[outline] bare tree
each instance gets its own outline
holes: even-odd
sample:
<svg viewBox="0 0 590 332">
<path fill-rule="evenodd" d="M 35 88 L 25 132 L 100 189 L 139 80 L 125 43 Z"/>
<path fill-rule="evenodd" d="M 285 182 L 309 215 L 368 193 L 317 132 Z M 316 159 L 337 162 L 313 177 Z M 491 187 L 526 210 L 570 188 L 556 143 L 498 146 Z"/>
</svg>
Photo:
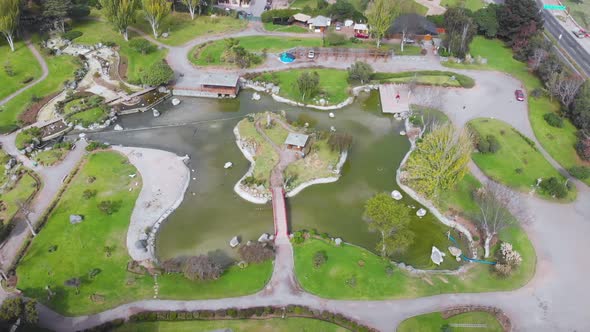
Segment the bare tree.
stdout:
<svg viewBox="0 0 590 332">
<path fill-rule="evenodd" d="M 577 75 L 569 75 L 563 72 L 559 73 L 554 73 L 551 74 L 550 78 L 547 83 L 547 86 L 551 94 L 552 95 L 558 97 L 560 101 L 565 107 L 569 107 L 569 106 L 573 101 L 579 89 L 585 81 L 581 76 Z"/>
<path fill-rule="evenodd" d="M 529 57 L 528 62 L 529 68 L 534 71 L 536 71 L 540 66 L 542 62 L 546 59 L 549 54 L 548 53 L 545 49 L 541 48 L 536 48 L 533 52 L 533 54 Z"/>
<path fill-rule="evenodd" d="M 241 246 L 238 250 L 240 257 L 242 260 L 248 263 L 261 263 L 265 261 L 273 259 L 275 254 L 272 246 L 265 243 L 256 243 L 249 245 Z"/>
<path fill-rule="evenodd" d="M 489 256 L 489 248 L 492 238 L 505 228 L 515 223 L 524 221 L 526 218 L 526 211 L 518 195 L 508 188 L 490 180 L 485 186 L 474 193 L 474 197 L 479 210 L 474 219 L 478 224 L 485 237 L 485 243 L 484 247 L 485 253 L 485 257 Z"/>
<path fill-rule="evenodd" d="M 28 227 L 33 237 L 36 237 L 37 234 L 29 218 L 29 214 L 33 212 L 30 208 L 29 204 L 27 201 L 23 200 L 17 200 L 16 203 L 19 207 L 19 211 L 21 212 Z"/>
</svg>

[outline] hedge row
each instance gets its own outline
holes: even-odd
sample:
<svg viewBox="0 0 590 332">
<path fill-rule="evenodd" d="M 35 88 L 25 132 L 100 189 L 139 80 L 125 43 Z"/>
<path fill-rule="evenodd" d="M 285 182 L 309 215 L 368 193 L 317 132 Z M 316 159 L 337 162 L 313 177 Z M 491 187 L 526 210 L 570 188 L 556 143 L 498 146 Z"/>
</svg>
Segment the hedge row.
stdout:
<svg viewBox="0 0 590 332">
<path fill-rule="evenodd" d="M 372 75 L 371 79 L 377 81 L 383 81 L 394 78 L 403 78 L 417 76 L 438 76 L 455 77 L 455 78 L 463 88 L 471 88 L 475 86 L 475 82 L 472 78 L 465 75 L 460 74 L 448 71 L 427 70 L 425 71 L 411 71 L 407 72 L 387 73 L 381 73 L 379 72 Z"/>
<path fill-rule="evenodd" d="M 341 314 L 337 314 L 327 311 L 315 310 L 305 306 L 291 305 L 284 307 L 278 307 L 268 306 L 264 307 L 236 308 L 213 310 L 177 311 L 145 311 L 137 313 L 129 317 L 129 322 L 177 321 L 204 320 L 225 320 L 248 319 L 266 319 L 288 317 L 298 317 L 316 319 L 332 323 L 352 331 L 369 332 L 376 332 L 377 330 L 361 324 L 356 321 L 346 317 Z M 96 332 L 109 331 L 116 327 L 125 324 L 124 319 L 117 319 L 83 331 Z"/>
</svg>

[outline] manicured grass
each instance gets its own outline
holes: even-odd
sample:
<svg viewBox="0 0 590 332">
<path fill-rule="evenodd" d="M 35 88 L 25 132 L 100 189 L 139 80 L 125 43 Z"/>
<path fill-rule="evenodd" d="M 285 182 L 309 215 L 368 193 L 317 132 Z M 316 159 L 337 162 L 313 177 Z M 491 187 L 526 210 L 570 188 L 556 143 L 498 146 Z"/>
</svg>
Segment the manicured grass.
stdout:
<svg viewBox="0 0 590 332">
<path fill-rule="evenodd" d="M 445 319 L 442 316 L 439 312 L 432 313 L 415 316 L 405 320 L 396 329 L 397 332 L 426 332 L 441 331 L 444 326 L 451 325 L 451 331 L 458 332 L 466 332 L 475 330 L 483 332 L 502 332 L 503 330 L 500 324 L 494 316 L 486 312 L 472 312 L 461 314 Z M 477 328 L 469 327 L 453 326 L 453 324 L 480 324 L 486 326 Z"/>
<path fill-rule="evenodd" d="M 130 273 L 126 269 L 129 258 L 126 247 L 126 235 L 131 213 L 141 187 L 141 179 L 128 177 L 138 171 L 121 155 L 114 152 L 99 152 L 90 155 L 63 195 L 44 227 L 34 240 L 17 268 L 19 280 L 18 287 L 28 296 L 36 299 L 63 314 L 78 315 L 99 312 L 120 304 L 141 299 L 154 298 L 154 277 Z M 235 266 L 230 267 L 220 279 L 208 282 L 190 281 L 181 275 L 165 275 L 157 277 L 160 298 L 189 299 L 228 297 L 252 293 L 262 288 L 270 277 L 272 264 L 268 262 L 260 265 L 251 265 L 243 270 Z M 117 201 L 120 208 L 111 215 L 106 215 L 97 208 L 98 203 L 105 200 Z M 72 288 L 64 285 L 64 281 L 78 276 L 82 281 L 79 294 Z M 68 218 L 72 214 L 84 215 L 84 222 L 71 226 Z M 89 199 L 83 199 L 83 192 L 88 189 L 97 190 L 97 195 Z M 88 276 L 89 271 L 96 268 L 101 269 L 100 273 L 91 280 Z M 106 257 L 104 246 L 115 246 L 111 257 Z M 89 297 L 94 294 L 102 296 L 102 300 L 95 302 Z M 48 300 L 46 286 L 56 294 Z M 57 250 L 51 253 L 47 250 L 52 246 L 57 246 Z M 97 178 L 91 183 L 87 180 L 92 176 Z"/>
<path fill-rule="evenodd" d="M 415 79 L 418 82 L 422 84 L 448 86 L 458 86 L 466 88 L 471 88 L 475 85 L 475 81 L 471 77 L 464 75 L 448 71 L 435 71 L 412 71 L 406 72 L 384 73 L 379 72 L 372 75 L 371 79 L 379 83 L 394 82 L 407 82 Z"/>
<path fill-rule="evenodd" d="M 528 192 L 532 190 L 538 178 L 547 179 L 551 177 L 556 177 L 564 182 L 565 180 L 556 169 L 552 167 L 542 154 L 530 145 L 509 125 L 501 121 L 493 119 L 484 119 L 480 118 L 469 122 L 469 126 L 478 133 L 480 137 L 485 137 L 488 135 L 492 135 L 496 137 L 500 144 L 500 149 L 495 153 L 473 153 L 472 159 L 484 173 L 491 178 L 499 182 L 524 192 Z M 568 196 L 568 200 L 573 200 L 576 195 L 576 191 L 571 191 Z M 539 191 L 540 196 L 547 199 L 551 199 L 551 197 Z"/>
<path fill-rule="evenodd" d="M 448 7 L 448 8 L 453 7 L 461 7 L 469 9 L 472 11 L 476 11 L 481 8 L 485 7 L 485 2 L 482 0 L 442 0 L 441 2 L 441 6 Z"/>
<path fill-rule="evenodd" d="M 452 190 L 446 192 L 442 197 L 438 205 L 440 206 L 442 211 L 452 210 L 461 212 L 468 215 L 477 212 L 477 206 L 473 198 L 473 192 L 477 189 L 481 187 L 481 184 L 470 172 L 464 176 L 462 180 L 458 182 Z"/>
<path fill-rule="evenodd" d="M 512 243 L 514 248 L 522 254 L 523 263 L 515 273 L 508 278 L 501 278 L 490 272 L 490 265 L 471 263 L 475 265 L 465 274 L 461 276 L 428 276 L 430 283 L 421 278 L 411 276 L 372 253 L 359 247 L 348 245 L 337 247 L 321 240 L 308 240 L 303 245 L 294 245 L 295 263 L 295 269 L 298 281 L 305 290 L 322 297 L 337 299 L 372 299 L 411 298 L 450 293 L 504 291 L 516 289 L 523 286 L 531 279 L 534 274 L 536 263 L 536 257 L 532 246 L 526 235 L 520 228 L 512 227 L 501 232 L 499 239 Z M 316 252 L 321 250 L 326 251 L 328 259 L 324 265 L 318 268 L 313 267 L 313 257 Z M 385 271 L 392 266 L 393 273 L 390 277 Z M 360 260 L 364 261 L 364 267 L 357 264 Z M 352 278 L 356 281 L 354 287 L 351 282 Z M 498 245 L 493 250 L 498 250 Z M 446 261 L 450 259 L 447 255 Z"/>
<path fill-rule="evenodd" d="M 388 79 L 387 82 L 400 83 L 406 83 L 414 80 L 417 84 L 426 85 L 443 86 L 457 87 L 461 87 L 458 81 L 454 80 L 450 80 L 449 77 L 444 76 L 426 75 L 418 76 L 414 79 L 413 77 L 409 77 L 397 78 Z"/>
<path fill-rule="evenodd" d="M 206 16 L 195 17 L 192 21 L 188 13 L 173 12 L 164 18 L 159 30 L 160 34 L 167 32 L 170 36 L 167 38 L 158 37 L 158 41 L 168 45 L 177 46 L 184 44 L 200 36 L 221 33 L 235 32 L 243 29 L 247 26 L 247 21 L 223 16 L 212 17 Z M 139 10 L 134 26 L 140 29 L 153 38 L 152 30 L 149 24 L 145 19 L 143 13 Z"/>
<path fill-rule="evenodd" d="M 293 188 L 302 183 L 316 179 L 338 176 L 332 172 L 338 163 L 340 156 L 339 151 L 332 151 L 328 143 L 327 144 L 328 138 L 321 140 L 312 140 L 311 151 L 302 159 L 300 159 L 289 165 L 285 171 L 285 178 L 289 178 L 295 174 L 295 179 L 289 186 Z"/>
<path fill-rule="evenodd" d="M 87 127 L 94 123 L 98 123 L 106 119 L 107 115 L 106 111 L 101 107 L 96 107 L 80 112 L 73 114 L 68 119 L 77 124 L 81 124 L 82 126 Z"/>
<path fill-rule="evenodd" d="M 217 331 L 247 331 L 268 332 L 272 331 L 293 332 L 311 331 L 342 332 L 348 330 L 334 324 L 314 319 L 289 317 L 291 318 L 279 318 L 263 320 L 226 320 L 204 321 L 153 322 L 129 323 L 114 330 L 117 332 L 134 332 L 153 331 L 168 332 Z"/>
<path fill-rule="evenodd" d="M 529 106 L 529 118 L 536 137 L 547 152 L 559 163 L 565 168 L 568 169 L 574 166 L 587 165 L 578 157 L 574 147 L 577 140 L 576 135 L 577 130 L 569 120 L 564 121 L 564 128 L 551 127 L 542 117 L 547 113 L 552 112 L 559 113 L 560 106 L 556 100 L 551 101 L 548 97 L 530 98 L 528 100 Z M 456 68 L 493 69 L 507 73 L 522 81 L 529 95 L 536 88 L 544 88 L 538 78 L 529 72 L 526 64 L 513 59 L 511 50 L 505 46 L 501 40 L 489 40 L 477 35 L 471 45 L 471 53 L 474 57 L 479 55 L 488 59 L 488 65 L 445 64 L 446 66 Z M 590 179 L 585 179 L 585 183 L 590 185 Z"/>
<path fill-rule="evenodd" d="M 35 180 L 29 173 L 25 173 L 12 188 L 9 189 L 0 195 L 0 200 L 3 201 L 6 206 L 6 210 L 0 211 L 0 220 L 6 224 L 14 217 L 19 208 L 17 201 L 26 201 L 36 190 L 37 184 Z"/>
<path fill-rule="evenodd" d="M 25 86 L 42 75 L 41 67 L 33 55 L 22 40 L 15 41 L 15 50 L 13 53 L 3 37 L 0 43 L 0 58 L 2 59 L 0 64 L 2 67 L 0 70 L 0 82 L 3 82 L 0 86 L 0 100 L 15 92 L 19 89 Z M 6 71 L 7 66 L 13 69 L 13 76 L 9 76 Z"/>
<path fill-rule="evenodd" d="M 256 155 L 254 156 L 255 166 L 252 176 L 263 184 L 266 188 L 270 188 L 269 182 L 271 171 L 278 162 L 279 161 L 279 157 L 271 145 L 261 136 L 260 136 L 256 130 L 254 121 L 250 123 L 248 119 L 244 119 L 237 124 L 241 139 L 255 144 L 256 148 Z M 263 126 L 267 122 L 262 119 Z M 267 133 L 268 135 L 272 133 Z"/>
<path fill-rule="evenodd" d="M 261 53 L 265 48 L 268 53 L 274 53 L 296 47 L 320 47 L 322 42 L 320 38 L 295 38 L 267 36 L 253 36 L 249 37 L 235 38 L 240 41 L 240 46 L 244 47 L 247 51 L 255 53 Z M 200 66 L 215 65 L 223 65 L 221 57 L 225 49 L 226 39 L 211 42 L 206 44 L 198 45 L 189 53 L 189 60 L 193 63 Z"/>
<path fill-rule="evenodd" d="M 154 63 L 163 59 L 168 51 L 164 50 L 155 50 L 147 54 L 142 54 L 129 47 L 129 42 L 125 41 L 121 34 L 115 31 L 109 23 L 101 21 L 95 21 L 87 20 L 74 22 L 73 30 L 82 31 L 83 35 L 75 40 L 76 43 L 81 44 L 92 45 L 101 42 L 107 41 L 117 43 L 121 57 L 126 59 L 128 64 L 126 76 L 129 83 L 140 83 L 142 72 L 150 67 Z M 130 40 L 133 38 L 140 38 L 130 30 L 129 34 Z"/>
<path fill-rule="evenodd" d="M 417 45 L 407 45 L 409 44 L 404 45 L 404 49 L 402 53 L 401 49 L 401 45 L 399 44 L 393 44 L 393 48 L 395 56 L 396 55 L 410 55 L 414 56 L 421 55 L 421 53 L 422 47 L 421 47 Z"/>
<path fill-rule="evenodd" d="M 289 7 L 290 8 L 295 9 L 302 9 L 307 6 L 313 9 L 313 8 L 317 8 L 317 0 L 296 0 L 294 1 L 293 1 Z"/>
<path fill-rule="evenodd" d="M 569 0 L 562 0 L 562 3 L 568 7 L 569 13 L 573 16 L 575 20 L 579 25 L 588 29 L 590 26 L 590 3 L 585 1 Z"/>
<path fill-rule="evenodd" d="M 316 97 L 316 99 L 324 98 L 328 104 L 337 104 L 346 100 L 349 96 L 348 92 L 349 88 L 347 71 L 334 69 L 301 69 L 297 70 L 291 70 L 261 74 L 256 80 L 271 82 L 278 82 L 280 86 L 280 90 L 279 95 L 295 101 L 302 102 L 302 97 L 297 87 L 297 78 L 304 72 L 317 72 L 320 77 L 320 88 L 321 92 Z M 309 102 L 308 98 L 305 102 Z"/>
<path fill-rule="evenodd" d="M 68 149 L 64 148 L 53 148 L 53 149 L 40 152 L 35 155 L 34 159 L 40 164 L 44 166 L 51 166 L 61 161 L 68 153 Z"/>
<path fill-rule="evenodd" d="M 76 58 L 69 56 L 64 55 L 60 56 L 45 56 L 49 71 L 48 78 L 22 93 L 0 108 L 4 110 L 0 114 L 0 132 L 5 133 L 15 129 L 18 117 L 28 106 L 33 96 L 42 97 L 62 90 L 64 82 L 73 78 L 75 71 L 80 65 L 80 61 Z"/>
<path fill-rule="evenodd" d="M 303 27 L 295 25 L 275 25 L 271 22 L 266 22 L 268 23 L 263 23 L 264 29 L 268 31 L 286 32 L 299 33 L 305 33 L 309 32 L 309 30 Z"/>
</svg>

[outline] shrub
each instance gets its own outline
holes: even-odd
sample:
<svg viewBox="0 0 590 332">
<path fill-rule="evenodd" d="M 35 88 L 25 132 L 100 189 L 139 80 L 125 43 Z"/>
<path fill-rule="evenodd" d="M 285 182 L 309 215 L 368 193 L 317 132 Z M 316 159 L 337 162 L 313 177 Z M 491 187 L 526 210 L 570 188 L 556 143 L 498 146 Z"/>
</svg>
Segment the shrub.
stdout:
<svg viewBox="0 0 590 332">
<path fill-rule="evenodd" d="M 96 190 L 86 189 L 83 193 L 83 198 L 87 200 L 92 198 L 96 196 L 97 192 Z"/>
<path fill-rule="evenodd" d="M 274 251 L 273 248 L 265 243 L 256 243 L 248 245 L 242 246 L 237 250 L 242 260 L 248 263 L 261 263 L 273 259 L 274 255 Z"/>
<path fill-rule="evenodd" d="M 535 98 L 543 97 L 544 93 L 543 89 L 539 88 L 536 88 L 531 91 L 530 96 L 534 97 Z"/>
<path fill-rule="evenodd" d="M 584 134 L 580 134 L 580 136 L 577 143 L 576 144 L 576 150 L 580 158 L 584 160 L 590 160 L 590 137 L 586 137 Z"/>
<path fill-rule="evenodd" d="M 306 123 L 307 123 L 309 127 L 314 127 L 317 123 L 317 119 L 310 115 L 306 113 L 303 113 L 299 114 L 296 120 L 293 124 L 298 127 L 304 127 Z"/>
<path fill-rule="evenodd" d="M 201 255 L 197 256 L 193 256 L 188 258 L 184 264 L 183 272 L 185 277 L 190 280 L 214 280 L 219 278 L 223 272 L 222 266 L 216 263 L 209 257 L 205 255 Z"/>
<path fill-rule="evenodd" d="M 296 244 L 300 244 L 304 242 L 305 240 L 305 239 L 302 232 L 301 231 L 297 231 L 293 233 L 292 242 Z"/>
<path fill-rule="evenodd" d="M 68 31 L 62 34 L 62 38 L 66 39 L 70 41 L 71 41 L 83 35 L 84 34 L 80 31 L 70 30 L 72 31 Z"/>
<path fill-rule="evenodd" d="M 576 166 L 569 168 L 568 171 L 571 175 L 579 179 L 583 180 L 589 178 L 590 178 L 590 167 L 584 166 Z"/>
<path fill-rule="evenodd" d="M 86 151 L 93 151 L 99 149 L 103 149 L 108 148 L 108 145 L 95 141 L 91 141 L 86 147 Z"/>
<path fill-rule="evenodd" d="M 145 71 L 143 73 L 141 80 L 143 84 L 151 86 L 157 86 L 162 85 L 167 83 L 174 78 L 174 72 L 166 62 L 162 61 L 158 61 L 152 65 Z"/>
<path fill-rule="evenodd" d="M 286 21 L 287 20 L 292 16 L 300 12 L 300 10 L 294 9 L 278 9 L 276 10 L 270 10 L 266 11 L 261 14 L 261 21 L 264 23 L 273 22 L 273 19 L 282 19 Z"/>
<path fill-rule="evenodd" d="M 327 255 L 326 251 L 322 250 L 316 252 L 313 257 L 313 264 L 315 268 L 318 268 L 325 264 L 328 258 Z"/>
<path fill-rule="evenodd" d="M 27 77 L 20 82 L 23 84 L 27 84 L 33 81 L 35 79 L 31 76 L 29 76 Z"/>
<path fill-rule="evenodd" d="M 137 52 L 138 52 L 144 55 L 152 52 L 155 50 L 155 46 L 147 40 L 143 38 L 135 38 L 130 41 L 129 42 L 129 46 Z"/>
<path fill-rule="evenodd" d="M 113 201 L 109 200 L 104 200 L 106 201 L 101 201 L 98 205 L 99 210 L 104 213 L 108 215 L 112 215 L 112 214 L 117 212 L 120 207 L 120 203 L 118 202 Z"/>
<path fill-rule="evenodd" d="M 426 55 L 427 54 L 427 50 L 423 48 L 422 48 L 420 52 L 421 55 Z"/>
<path fill-rule="evenodd" d="M 489 152 L 492 153 L 496 153 L 500 148 L 500 144 L 496 137 L 492 135 L 488 135 L 487 137 L 486 135 L 486 139 L 489 143 Z"/>
<path fill-rule="evenodd" d="M 348 80 L 352 82 L 358 81 L 363 84 L 369 81 L 374 72 L 372 66 L 365 62 L 357 61 L 351 65 L 348 69 Z"/>
<path fill-rule="evenodd" d="M 547 123 L 551 126 L 559 128 L 562 128 L 564 123 L 563 119 L 559 116 L 556 114 L 552 112 L 548 113 L 545 113 L 543 117 Z"/>
<path fill-rule="evenodd" d="M 565 198 L 567 195 L 568 190 L 565 184 L 560 182 L 556 177 L 552 177 L 550 178 L 542 181 L 540 185 L 541 189 L 548 194 L 557 198 Z"/>
<path fill-rule="evenodd" d="M 495 271 L 502 276 L 508 276 L 522 263 L 522 258 L 520 254 L 515 250 L 513 248 L 511 244 L 506 242 L 502 242 L 498 251 L 496 255 L 497 257 L 497 263 L 494 267 Z"/>
<path fill-rule="evenodd" d="M 337 46 L 344 45 L 347 41 L 347 37 L 343 34 L 336 33 L 332 32 L 326 33 L 325 40 L 329 46 Z"/>
</svg>

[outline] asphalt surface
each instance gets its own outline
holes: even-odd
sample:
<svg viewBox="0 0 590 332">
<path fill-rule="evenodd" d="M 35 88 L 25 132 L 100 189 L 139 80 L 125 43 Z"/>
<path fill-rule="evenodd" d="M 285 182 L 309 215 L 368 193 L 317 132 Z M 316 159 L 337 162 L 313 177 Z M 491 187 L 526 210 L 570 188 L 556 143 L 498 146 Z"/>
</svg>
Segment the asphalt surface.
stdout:
<svg viewBox="0 0 590 332">
<path fill-rule="evenodd" d="M 578 42 L 572 32 L 563 27 L 551 13 L 543 9 L 543 18 L 545 22 L 544 24 L 545 30 L 551 34 L 557 40 L 560 47 L 577 63 L 579 68 L 583 71 L 586 76 L 590 78 L 590 55 Z M 558 39 L 561 34 L 562 36 L 561 40 Z"/>
</svg>

